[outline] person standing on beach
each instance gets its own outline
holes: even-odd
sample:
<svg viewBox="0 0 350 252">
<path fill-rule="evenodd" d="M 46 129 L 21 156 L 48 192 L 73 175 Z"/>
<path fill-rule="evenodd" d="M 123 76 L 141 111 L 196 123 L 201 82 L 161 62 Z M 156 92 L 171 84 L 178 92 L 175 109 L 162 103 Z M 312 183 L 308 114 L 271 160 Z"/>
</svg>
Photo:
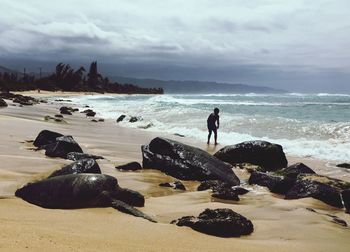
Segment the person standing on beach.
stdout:
<svg viewBox="0 0 350 252">
<path fill-rule="evenodd" d="M 208 143 L 209 145 L 212 132 L 214 132 L 215 145 L 217 145 L 217 131 L 219 128 L 219 109 L 217 108 L 215 108 L 213 113 L 210 114 L 207 120 L 207 124 L 208 130 L 209 131 L 207 145 Z"/>
</svg>

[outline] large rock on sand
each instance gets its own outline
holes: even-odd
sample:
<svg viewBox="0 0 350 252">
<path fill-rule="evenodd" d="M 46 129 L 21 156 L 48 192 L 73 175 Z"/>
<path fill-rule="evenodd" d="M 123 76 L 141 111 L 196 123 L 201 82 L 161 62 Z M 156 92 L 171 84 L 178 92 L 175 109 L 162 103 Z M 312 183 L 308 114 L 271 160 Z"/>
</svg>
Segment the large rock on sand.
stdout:
<svg viewBox="0 0 350 252">
<path fill-rule="evenodd" d="M 261 172 L 255 171 L 253 172 L 252 172 L 248 182 L 250 183 L 248 184 L 255 184 L 266 187 L 273 193 L 284 194 L 288 191 L 294 186 L 295 180 L 290 178 L 281 176 L 277 176 Z"/>
<path fill-rule="evenodd" d="M 67 154 L 71 152 L 76 152 L 83 153 L 82 149 L 81 148 L 78 143 L 74 140 L 72 136 L 62 136 L 55 139 L 57 140 L 53 143 L 48 145 L 43 146 L 46 151 L 45 154 L 46 155 L 50 157 L 56 157 L 67 158 Z"/>
<path fill-rule="evenodd" d="M 288 162 L 287 161 L 285 154 L 281 145 L 271 143 L 264 141 L 247 141 L 235 145 L 227 146 L 218 151 L 214 156 L 223 161 L 231 164 L 244 163 L 249 163 L 261 166 L 267 171 L 272 171 L 280 169 L 286 167 Z"/>
<path fill-rule="evenodd" d="M 282 175 L 284 176 L 296 180 L 299 174 L 316 174 L 311 168 L 302 163 L 296 163 L 292 165 L 279 171 L 276 171 L 276 174 Z"/>
<path fill-rule="evenodd" d="M 62 134 L 55 132 L 47 130 L 42 130 L 38 135 L 35 140 L 33 144 L 35 146 L 40 148 L 45 145 L 51 144 L 56 142 L 56 138 L 63 136 Z"/>
<path fill-rule="evenodd" d="M 342 208 L 343 206 L 342 200 L 340 195 L 343 190 L 350 189 L 350 183 L 341 180 L 320 175 L 316 174 L 300 174 L 297 178 L 295 185 L 286 193 L 286 199 L 295 199 L 308 197 L 312 197 L 319 200 L 323 201 L 325 203 L 335 207 Z"/>
<path fill-rule="evenodd" d="M 183 217 L 177 220 L 170 222 L 179 226 L 187 226 L 197 231 L 207 234 L 222 237 L 238 237 L 242 235 L 247 235 L 253 232 L 254 228 L 252 222 L 243 216 L 235 212 L 230 209 L 217 209 L 213 210 L 207 209 L 198 216 L 199 217 L 189 216 Z"/>
<path fill-rule="evenodd" d="M 173 177 L 184 180 L 196 180 L 200 181 L 207 180 L 219 180 L 224 181 L 232 185 L 239 185 L 240 183 L 239 178 L 234 173 L 231 166 L 221 161 L 213 156 L 202 150 L 182 143 L 164 138 L 157 137 L 152 140 L 149 145 L 145 145 L 141 147 L 143 155 L 143 168 L 157 169 Z"/>
<path fill-rule="evenodd" d="M 8 106 L 6 102 L 1 98 L 0 99 L 0 107 L 7 107 Z"/>
<path fill-rule="evenodd" d="M 144 197 L 138 192 L 119 187 L 117 179 L 109 175 L 95 174 L 72 174 L 53 177 L 36 182 L 28 184 L 16 191 L 15 195 L 25 200 L 30 203 L 46 208 L 63 209 L 68 209 L 94 207 L 110 207 L 113 200 L 120 200 L 128 204 L 139 207 L 144 206 Z"/>
<path fill-rule="evenodd" d="M 101 174 L 101 171 L 99 166 L 97 162 L 93 159 L 81 159 L 61 168 L 61 169 L 55 171 L 48 177 L 52 177 L 70 174 L 89 173 L 97 174 Z"/>
</svg>

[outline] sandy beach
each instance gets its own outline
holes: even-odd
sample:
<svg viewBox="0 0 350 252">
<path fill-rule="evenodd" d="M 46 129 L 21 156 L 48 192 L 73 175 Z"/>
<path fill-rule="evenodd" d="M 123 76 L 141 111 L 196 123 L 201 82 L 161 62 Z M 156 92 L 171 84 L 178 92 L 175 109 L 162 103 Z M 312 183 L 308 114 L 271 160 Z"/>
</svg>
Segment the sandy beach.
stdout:
<svg viewBox="0 0 350 252">
<path fill-rule="evenodd" d="M 142 162 L 141 146 L 160 134 L 118 126 L 113 119 L 97 123 L 79 113 L 64 117 L 65 123 L 58 123 L 51 120 L 45 122 L 44 117 L 57 115 L 62 104 L 41 103 L 33 106 L 12 106 L 12 101 L 6 100 L 10 106 L 0 109 L 0 214 L 2 229 L 0 244 L 0 251 L 97 251 L 283 251 L 350 251 L 350 229 L 333 222 L 327 214 L 335 215 L 350 224 L 350 216 L 341 209 L 334 208 L 314 199 L 285 200 L 262 187 L 248 185 L 246 181 L 249 175 L 246 171 L 235 169 L 235 173 L 239 176 L 244 187 L 252 191 L 242 196 L 240 202 L 226 201 L 213 201 L 208 191 L 196 191 L 197 182 L 182 181 L 189 191 L 181 192 L 157 186 L 162 182 L 170 182 L 176 180 L 156 170 L 148 170 L 133 172 L 120 172 L 113 167 L 133 161 Z M 98 162 L 103 173 L 116 177 L 121 186 L 138 191 L 146 197 L 145 206 L 141 210 L 159 222 L 154 223 L 122 213 L 112 208 L 101 208 L 66 210 L 45 209 L 28 203 L 14 196 L 15 190 L 27 183 L 42 178 L 71 161 L 58 158 L 47 158 L 42 151 L 33 151 L 33 147 L 29 140 L 34 140 L 40 131 L 46 129 L 73 136 L 85 152 L 106 157 Z M 207 208 L 230 208 L 251 220 L 254 225 L 254 231 L 251 235 L 238 238 L 220 238 L 203 234 L 188 228 L 169 224 L 172 220 L 188 215 L 197 215 Z M 289 164 L 296 162 L 303 162 L 321 174 L 338 176 L 323 161 L 288 157 Z M 208 146 L 193 139 L 170 135 L 162 135 L 203 149 L 212 153 L 224 146 Z M 73 93 L 40 93 L 30 92 L 29 95 L 38 95 L 42 98 L 49 96 L 69 96 Z M 350 181 L 350 176 L 341 176 L 341 179 Z M 317 213 L 306 210 L 313 207 Z"/>
</svg>

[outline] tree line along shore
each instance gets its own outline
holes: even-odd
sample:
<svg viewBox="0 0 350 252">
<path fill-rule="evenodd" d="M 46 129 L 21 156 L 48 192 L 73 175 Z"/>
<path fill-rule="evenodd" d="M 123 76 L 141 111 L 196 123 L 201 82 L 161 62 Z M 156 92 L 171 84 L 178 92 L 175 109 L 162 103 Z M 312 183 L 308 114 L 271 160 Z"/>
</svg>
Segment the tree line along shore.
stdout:
<svg viewBox="0 0 350 252">
<path fill-rule="evenodd" d="M 79 69 L 73 69 L 69 64 L 59 63 L 52 74 L 42 77 L 41 75 L 37 78 L 34 74 L 30 74 L 13 72 L 0 72 L 0 91 L 6 92 L 9 91 L 24 91 L 35 90 L 58 91 L 88 92 L 107 93 L 134 94 L 163 94 L 164 92 L 163 88 L 147 88 L 128 83 L 122 84 L 117 82 L 113 82 L 107 77 L 102 76 L 98 71 L 97 62 L 95 61 L 90 64 L 89 72 L 86 74 L 85 68 L 81 66 Z"/>
</svg>

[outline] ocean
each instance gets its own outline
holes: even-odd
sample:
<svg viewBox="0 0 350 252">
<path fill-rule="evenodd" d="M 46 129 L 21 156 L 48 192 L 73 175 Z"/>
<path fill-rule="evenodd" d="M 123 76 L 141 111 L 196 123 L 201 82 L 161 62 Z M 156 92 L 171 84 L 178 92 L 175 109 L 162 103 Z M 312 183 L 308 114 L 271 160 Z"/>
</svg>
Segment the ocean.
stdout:
<svg viewBox="0 0 350 252">
<path fill-rule="evenodd" d="M 222 145 L 230 145 L 245 141 L 259 139 L 281 144 L 288 155 L 313 158 L 335 162 L 350 162 L 350 95 L 340 94 L 302 94 L 298 93 L 278 94 L 195 94 L 186 95 L 178 94 L 154 95 L 120 95 L 116 96 L 98 95 L 75 97 L 69 98 L 75 103 L 81 106 L 88 105 L 96 112 L 98 117 L 116 119 L 123 114 L 129 117 L 119 124 L 126 127 L 147 128 L 142 130 L 179 134 L 206 142 L 207 136 L 206 119 L 216 106 L 220 109 L 220 128 L 218 132 L 218 142 Z M 131 116 L 137 116 L 142 119 L 135 123 L 129 123 L 127 119 Z"/>
</svg>

